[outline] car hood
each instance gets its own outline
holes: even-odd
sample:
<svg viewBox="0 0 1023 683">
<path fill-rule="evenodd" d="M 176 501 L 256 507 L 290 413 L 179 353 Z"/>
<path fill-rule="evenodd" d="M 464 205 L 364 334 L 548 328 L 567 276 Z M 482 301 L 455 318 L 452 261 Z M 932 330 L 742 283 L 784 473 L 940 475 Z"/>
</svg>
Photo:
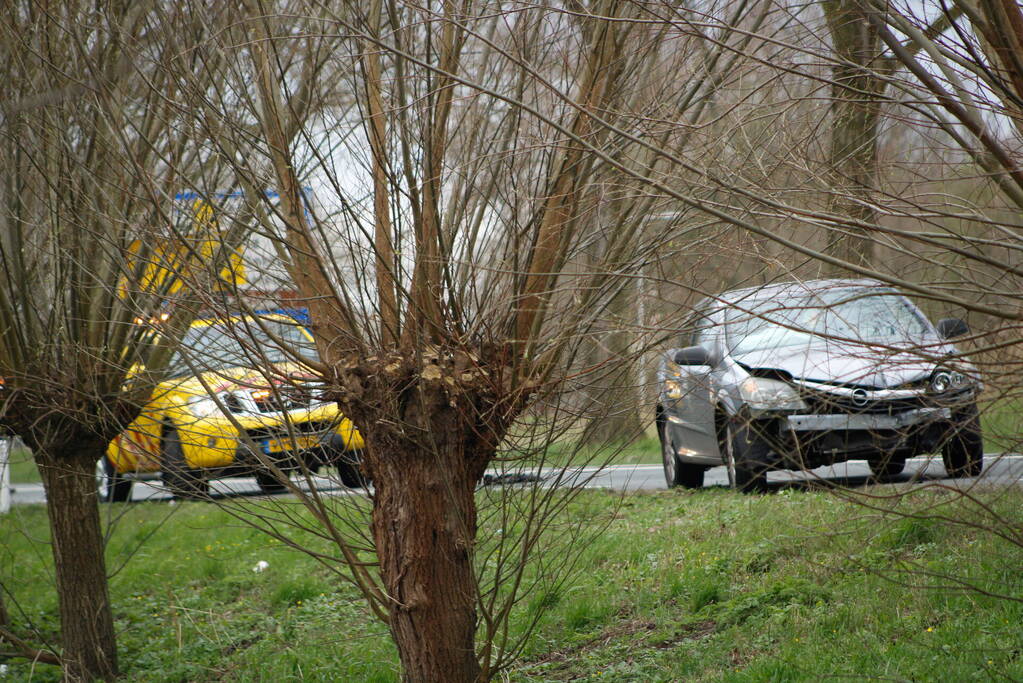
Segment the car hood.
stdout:
<svg viewBox="0 0 1023 683">
<path fill-rule="evenodd" d="M 928 339 L 921 344 L 906 344 L 904 348 L 887 347 L 883 348 L 861 344 L 830 341 L 813 343 L 806 345 L 757 350 L 732 357 L 746 368 L 766 369 L 782 371 L 797 379 L 856 385 L 873 388 L 892 388 L 926 379 L 940 360 L 956 352 L 951 344 Z"/>
</svg>

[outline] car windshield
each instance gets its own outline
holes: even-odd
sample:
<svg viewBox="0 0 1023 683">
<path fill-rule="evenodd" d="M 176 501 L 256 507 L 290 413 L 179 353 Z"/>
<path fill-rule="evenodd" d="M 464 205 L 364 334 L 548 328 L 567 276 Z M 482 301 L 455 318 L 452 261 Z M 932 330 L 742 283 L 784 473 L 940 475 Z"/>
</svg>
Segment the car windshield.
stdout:
<svg viewBox="0 0 1023 683">
<path fill-rule="evenodd" d="M 257 321 L 249 319 L 238 321 L 191 327 L 170 362 L 170 375 L 177 377 L 189 375 L 199 372 L 237 367 L 254 367 L 261 363 L 277 363 L 295 360 L 295 352 L 313 361 L 317 360 L 315 346 L 297 323 L 274 319 L 261 319 Z"/>
<path fill-rule="evenodd" d="M 725 328 L 728 346 L 732 353 L 739 354 L 766 349 L 809 344 L 817 340 L 833 338 L 880 344 L 897 344 L 924 337 L 931 332 L 930 325 L 904 297 L 892 290 L 857 288 L 845 288 L 812 293 L 797 292 L 739 301 L 727 310 Z"/>
</svg>

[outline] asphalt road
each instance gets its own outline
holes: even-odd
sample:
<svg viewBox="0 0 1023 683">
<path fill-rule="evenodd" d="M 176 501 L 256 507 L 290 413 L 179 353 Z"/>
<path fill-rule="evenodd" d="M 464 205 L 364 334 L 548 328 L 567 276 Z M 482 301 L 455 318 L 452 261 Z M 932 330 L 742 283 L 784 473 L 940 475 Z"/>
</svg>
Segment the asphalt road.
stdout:
<svg viewBox="0 0 1023 683">
<path fill-rule="evenodd" d="M 603 468 L 587 467 L 529 473 L 552 485 L 577 486 L 631 491 L 665 489 L 665 482 L 661 465 L 616 465 Z M 1015 485 L 1023 481 L 1023 455 L 1000 455 L 986 455 L 984 472 L 979 479 L 947 479 L 940 457 L 910 459 L 903 474 L 884 480 L 890 483 L 938 482 L 965 488 L 979 483 L 1000 486 Z M 820 468 L 807 472 L 773 472 L 768 475 L 769 487 L 774 490 L 788 487 L 827 486 L 856 487 L 874 483 L 866 461 L 853 460 L 835 466 Z M 212 487 L 214 497 L 237 497 L 260 494 L 253 478 L 214 480 Z M 14 484 L 12 488 L 12 504 L 42 503 L 45 499 L 42 484 Z M 158 481 L 138 481 L 133 488 L 133 500 L 167 500 L 171 497 Z M 706 473 L 704 487 L 727 486 L 727 474 L 724 467 L 716 467 Z M 331 489 L 340 494 L 352 493 L 325 478 L 315 477 L 315 481 L 320 490 Z"/>
</svg>

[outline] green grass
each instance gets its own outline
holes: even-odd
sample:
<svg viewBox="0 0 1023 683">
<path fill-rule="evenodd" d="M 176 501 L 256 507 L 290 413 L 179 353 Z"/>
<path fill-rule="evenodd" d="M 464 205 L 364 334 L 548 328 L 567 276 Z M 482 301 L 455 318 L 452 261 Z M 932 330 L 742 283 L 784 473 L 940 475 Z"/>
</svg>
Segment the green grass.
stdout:
<svg viewBox="0 0 1023 683">
<path fill-rule="evenodd" d="M 568 440 L 558 441 L 547 447 L 543 464 L 547 467 L 558 467 L 568 465 L 642 464 L 657 464 L 661 462 L 660 445 L 656 436 L 645 436 L 628 443 L 610 443 L 595 447 L 581 447 L 576 443 Z"/>
<path fill-rule="evenodd" d="M 981 406 L 981 420 L 985 449 L 989 453 L 1019 452 L 1023 451 L 1023 443 L 1020 438 L 1023 433 L 1023 401 L 1017 398 L 1004 398 Z"/>
<path fill-rule="evenodd" d="M 598 491 L 585 492 L 563 517 L 593 515 L 612 519 L 607 532 L 578 551 L 581 569 L 569 584 L 526 597 L 510 628 L 514 634 L 539 613 L 539 624 L 510 678 L 515 681 L 811 681 L 826 677 L 933 681 L 1023 677 L 1023 573 L 1023 550 L 970 527 L 872 512 L 828 493 L 789 491 L 764 497 L 743 496 L 719 489 L 620 496 Z M 384 626 L 372 618 L 353 590 L 321 565 L 250 528 L 214 506 L 192 503 L 109 506 L 106 511 L 120 513 L 107 550 L 121 662 L 128 681 L 398 680 L 397 656 Z M 58 628 L 45 516 L 41 506 L 17 507 L 0 525 L 0 580 L 19 601 L 7 604 L 20 631 L 29 619 L 52 641 Z M 923 511 L 975 521 L 981 513 L 947 494 L 929 493 L 899 503 L 900 512 Z M 1015 489 L 980 496 L 1015 529 L 1023 522 L 1023 494 Z M 942 588 L 946 574 L 964 579 L 997 597 Z M 11 680 L 29 679 L 30 666 L 11 659 Z M 58 680 L 53 667 L 37 666 L 32 681 Z M 251 570 L 260 559 L 270 564 L 264 573 Z M 303 540 L 325 550 L 318 540 Z"/>
<path fill-rule="evenodd" d="M 10 480 L 12 484 L 37 483 L 41 482 L 38 470 L 32 457 L 31 451 L 26 448 L 19 446 L 11 450 L 10 457 Z"/>
</svg>

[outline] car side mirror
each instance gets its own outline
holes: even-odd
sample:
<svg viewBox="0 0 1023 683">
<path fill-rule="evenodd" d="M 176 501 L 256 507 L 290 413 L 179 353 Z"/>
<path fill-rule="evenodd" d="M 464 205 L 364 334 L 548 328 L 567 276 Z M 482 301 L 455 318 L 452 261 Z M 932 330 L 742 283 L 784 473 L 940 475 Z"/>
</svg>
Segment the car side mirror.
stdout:
<svg viewBox="0 0 1023 683">
<path fill-rule="evenodd" d="M 945 318 L 938 321 L 937 326 L 937 330 L 940 336 L 945 339 L 951 339 L 969 334 L 970 330 L 966 322 L 958 318 Z"/>
<path fill-rule="evenodd" d="M 697 345 L 688 347 L 677 351 L 673 359 L 676 364 L 682 366 L 692 366 L 711 365 L 711 356 L 705 348 Z"/>
</svg>

